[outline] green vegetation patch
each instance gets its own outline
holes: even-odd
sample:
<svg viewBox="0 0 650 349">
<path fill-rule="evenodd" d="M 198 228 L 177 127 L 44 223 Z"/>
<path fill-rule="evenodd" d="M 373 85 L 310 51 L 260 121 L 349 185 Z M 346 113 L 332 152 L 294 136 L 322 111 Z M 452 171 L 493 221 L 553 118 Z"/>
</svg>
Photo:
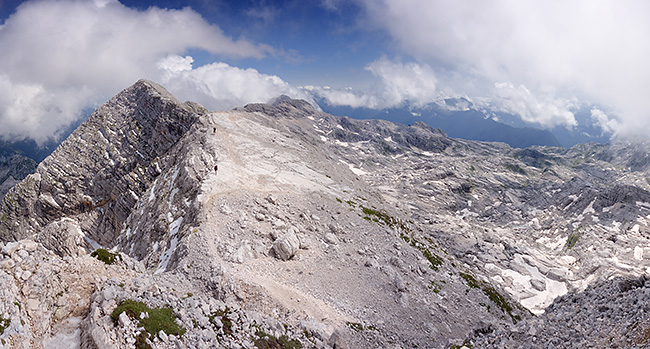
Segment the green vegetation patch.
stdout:
<svg viewBox="0 0 650 349">
<path fill-rule="evenodd" d="M 354 322 L 349 322 L 349 321 L 345 324 L 353 330 L 359 332 L 366 330 L 368 330 L 377 331 L 378 329 L 374 326 L 373 325 L 365 326 L 363 324 Z"/>
<path fill-rule="evenodd" d="M 400 229 L 404 231 L 410 231 L 409 227 L 401 220 L 374 208 L 370 208 L 357 203 L 351 200 L 346 200 L 344 201 L 338 198 L 335 199 L 340 203 L 346 203 L 353 209 L 359 207 L 363 213 L 362 218 L 367 220 L 373 222 L 386 225 L 392 229 Z M 367 200 L 359 196 L 359 199 L 366 201 Z"/>
<path fill-rule="evenodd" d="M 438 281 L 440 282 L 433 280 L 435 281 L 431 281 L 429 286 L 427 287 L 430 289 L 435 293 L 438 294 L 442 289 L 442 284 L 440 283 L 445 283 L 445 281 L 444 280 Z"/>
<path fill-rule="evenodd" d="M 393 229 L 398 228 L 404 230 L 408 230 L 408 228 L 402 221 L 391 216 L 385 213 L 380 211 L 373 208 L 369 208 L 362 205 L 359 205 L 362 210 L 365 219 L 371 220 L 378 223 L 382 223 L 388 226 Z"/>
<path fill-rule="evenodd" d="M 220 320 L 223 326 L 222 327 L 224 334 L 228 336 L 232 335 L 233 333 L 232 327 L 233 325 L 232 321 L 228 316 L 231 312 L 229 308 L 225 306 L 225 310 L 219 310 L 213 313 L 209 316 L 209 319 L 210 323 L 213 323 L 213 320 L 218 317 Z"/>
<path fill-rule="evenodd" d="M 473 347 L 473 346 L 470 341 L 466 339 L 461 345 L 454 345 L 450 346 L 450 349 L 456 349 L 467 348 L 472 349 Z"/>
<path fill-rule="evenodd" d="M 508 302 L 506 298 L 498 292 L 495 288 L 488 284 L 482 281 L 478 280 L 471 275 L 467 273 L 459 272 L 460 275 L 465 281 L 469 287 L 479 289 L 495 304 L 511 317 L 513 324 L 516 324 L 522 318 L 518 315 L 513 313 L 514 309 L 512 305 Z M 521 310 L 523 310 L 521 306 L 517 305 L 515 306 Z"/>
<path fill-rule="evenodd" d="M 518 174 L 525 175 L 527 174 L 525 170 L 520 166 L 517 164 L 507 163 L 505 166 L 506 169 Z"/>
<path fill-rule="evenodd" d="M 5 329 L 8 328 L 11 322 L 11 319 L 7 319 L 0 317 L 0 335 L 2 335 L 3 334 Z"/>
<path fill-rule="evenodd" d="M 171 308 L 166 307 L 150 309 L 145 303 L 132 300 L 122 300 L 111 314 L 111 318 L 116 326 L 120 315 L 124 311 L 131 319 L 139 321 L 139 327 L 143 327 L 147 333 L 142 332 L 136 339 L 136 348 L 149 348 L 146 339 L 151 335 L 157 335 L 161 330 L 167 334 L 181 337 L 187 330 L 179 325 L 175 322 L 176 317 Z M 140 313 L 148 313 L 149 316 L 140 320 Z"/>
<path fill-rule="evenodd" d="M 439 270 L 440 266 L 442 266 L 444 262 L 444 259 L 432 252 L 430 247 L 422 243 L 417 240 L 412 236 L 408 236 L 402 233 L 400 237 L 411 246 L 419 250 L 421 253 L 430 264 L 429 266 L 432 270 L 437 271 Z M 432 240 L 427 240 L 432 244 L 434 244 Z"/>
<path fill-rule="evenodd" d="M 564 248 L 568 250 L 569 249 L 573 248 L 575 246 L 582 234 L 580 232 L 576 231 L 577 232 L 570 233 L 565 244 Z"/>
<path fill-rule="evenodd" d="M 119 254 L 111 252 L 105 249 L 101 248 L 92 252 L 90 256 L 95 257 L 106 264 L 110 265 L 115 264 L 119 259 L 121 262 L 121 257 Z"/>
<path fill-rule="evenodd" d="M 294 339 L 289 339 L 287 335 L 283 335 L 278 338 L 274 336 L 268 334 L 261 329 L 257 328 L 255 334 L 257 338 L 254 340 L 254 344 L 257 348 L 264 349 L 296 349 L 303 348 L 302 344 L 298 340 Z"/>
</svg>

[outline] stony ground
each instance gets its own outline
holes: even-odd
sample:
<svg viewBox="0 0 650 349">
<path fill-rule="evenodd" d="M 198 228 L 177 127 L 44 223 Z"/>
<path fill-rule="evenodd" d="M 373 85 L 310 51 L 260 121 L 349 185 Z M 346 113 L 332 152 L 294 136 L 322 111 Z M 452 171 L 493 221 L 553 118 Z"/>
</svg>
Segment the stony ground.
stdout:
<svg viewBox="0 0 650 349">
<path fill-rule="evenodd" d="M 502 144 L 453 140 L 421 123 L 409 126 L 374 120 L 355 120 L 319 113 L 305 102 L 280 98 L 274 105 L 258 104 L 227 112 L 208 113 L 196 104 L 178 102 L 159 86 L 142 80 L 100 108 L 95 116 L 4 200 L 0 210 L 2 241 L 0 321 L 0 343 L 5 347 L 193 347 L 368 347 L 457 347 L 474 343 L 475 347 L 568 346 L 591 343 L 642 346 L 647 344 L 644 295 L 648 265 L 650 198 L 647 176 L 650 160 L 640 150 L 648 145 L 585 145 L 569 149 L 547 148 L 512 149 Z M 101 246 L 116 252 L 115 263 L 108 265 L 87 254 Z M 109 149 L 77 146 L 100 136 Z M 606 307 L 620 297 L 621 305 Z M 149 135 L 139 140 L 138 131 Z"/>
<path fill-rule="evenodd" d="M 517 347 L 524 348 L 648 348 L 650 338 L 650 280 L 645 276 L 637 278 L 625 278 L 619 277 L 600 282 L 590 287 L 584 293 L 567 295 L 559 298 L 548 308 L 542 317 L 525 320 L 508 329 L 496 328 L 486 328 L 476 334 L 471 343 L 478 348 L 490 347 L 503 348 Z"/>
</svg>

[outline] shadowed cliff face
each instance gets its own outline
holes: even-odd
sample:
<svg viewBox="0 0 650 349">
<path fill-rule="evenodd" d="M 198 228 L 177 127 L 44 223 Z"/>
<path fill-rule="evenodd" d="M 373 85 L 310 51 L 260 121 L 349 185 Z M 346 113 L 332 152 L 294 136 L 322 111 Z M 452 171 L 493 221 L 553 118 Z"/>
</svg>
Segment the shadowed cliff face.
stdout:
<svg viewBox="0 0 650 349">
<path fill-rule="evenodd" d="M 35 172 L 37 164 L 33 159 L 17 154 L 10 157 L 5 161 L 0 161 L 0 197 L 3 197 L 14 185 L 18 183 L 28 175 Z"/>
<path fill-rule="evenodd" d="M 64 218 L 67 229 L 78 232 L 74 238 L 83 242 L 84 236 L 103 245 L 111 245 L 132 208 L 149 184 L 160 172 L 154 162 L 169 150 L 187 131 L 196 119 L 200 110 L 191 105 L 183 105 L 156 83 L 140 80 L 102 106 L 50 155 L 38 167 L 37 171 L 7 194 L 0 207 L 0 237 L 4 241 L 32 237 L 54 223 L 61 225 Z M 40 234 L 38 239 L 47 245 L 48 234 Z"/>
</svg>

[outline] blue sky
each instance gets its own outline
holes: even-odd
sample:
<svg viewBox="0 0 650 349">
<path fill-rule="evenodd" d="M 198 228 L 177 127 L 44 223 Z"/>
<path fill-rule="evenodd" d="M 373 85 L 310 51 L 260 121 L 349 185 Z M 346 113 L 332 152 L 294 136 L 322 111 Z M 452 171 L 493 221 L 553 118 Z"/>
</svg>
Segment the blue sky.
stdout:
<svg viewBox="0 0 650 349">
<path fill-rule="evenodd" d="M 180 99 L 197 101 L 212 110 L 228 109 L 253 102 L 265 102 L 280 94 L 338 105 L 375 108 L 428 104 L 449 97 L 466 96 L 481 108 L 510 113 L 535 127 L 578 127 L 574 112 L 589 105 L 592 118 L 603 130 L 621 135 L 643 134 L 650 125 L 650 112 L 646 105 L 650 88 L 650 2 L 639 0 L 566 0 L 530 1 L 508 0 L 377 0 L 249 1 L 32 0 L 22 1 L 0 0 L 0 138 L 11 140 L 29 138 L 41 142 L 58 136 L 63 128 L 84 116 L 83 111 L 97 106 L 141 77 L 159 82 Z"/>
<path fill-rule="evenodd" d="M 243 37 L 255 42 L 264 43 L 283 51 L 280 56 L 272 56 L 262 59 L 234 59 L 227 57 L 204 55 L 195 51 L 195 65 L 201 65 L 217 60 L 241 67 L 253 67 L 263 73 L 278 75 L 291 84 L 298 85 L 312 84 L 341 86 L 360 85 L 368 82 L 370 74 L 363 69 L 367 63 L 387 52 L 386 35 L 380 32 L 364 29 L 360 24 L 362 13 L 359 5 L 351 1 L 342 1 L 330 4 L 318 1 L 200 1 L 147 1 L 121 1 L 124 5 L 144 10 L 153 5 L 165 8 L 181 9 L 188 6 L 200 13 L 208 21 L 217 25 L 226 33 L 235 38 Z"/>
</svg>

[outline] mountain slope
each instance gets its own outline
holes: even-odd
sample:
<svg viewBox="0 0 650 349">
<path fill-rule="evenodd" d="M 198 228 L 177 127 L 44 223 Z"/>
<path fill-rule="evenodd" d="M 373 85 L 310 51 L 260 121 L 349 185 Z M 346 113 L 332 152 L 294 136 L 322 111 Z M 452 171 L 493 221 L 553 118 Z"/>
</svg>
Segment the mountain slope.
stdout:
<svg viewBox="0 0 650 349">
<path fill-rule="evenodd" d="M 45 232 L 39 240 L 46 245 L 63 244 L 62 249 L 68 243 L 64 239 L 50 239 L 50 235 L 61 230 L 81 230 L 89 241 L 95 241 L 102 245 L 109 245 L 113 243 L 122 224 L 149 182 L 158 175 L 159 164 L 154 161 L 169 150 L 187 130 L 198 116 L 192 105 L 182 105 L 161 86 L 142 80 L 125 90 L 99 109 L 38 166 L 37 172 L 7 193 L 0 208 L 0 238 L 4 240 L 30 237 L 41 232 Z M 54 232 L 47 229 L 50 224 Z M 73 220 L 61 220 L 69 217 Z M 77 241 L 69 243 L 75 246 Z M 78 240 L 82 236 L 74 236 Z"/>
<path fill-rule="evenodd" d="M 37 172 L 12 189 L 0 206 L 2 243 L 0 325 L 6 329 L 0 338 L 14 347 L 63 342 L 84 347 L 184 346 L 193 347 L 263 347 L 290 343 L 307 347 L 446 347 L 468 343 L 493 343 L 490 334 L 544 325 L 545 311 L 559 295 L 581 292 L 597 281 L 618 275 L 641 275 L 650 267 L 647 257 L 650 202 L 645 144 L 582 145 L 567 149 L 548 147 L 513 149 L 505 144 L 458 140 L 421 122 L 408 126 L 381 120 L 356 120 L 317 112 L 307 102 L 280 98 L 272 104 L 254 104 L 230 111 L 208 113 L 195 103 L 181 103 L 153 82 L 139 81 L 102 106 L 38 167 Z M 168 306 L 171 321 L 185 330 L 150 331 L 141 324 L 148 316 L 119 311 L 136 301 L 151 309 Z M 98 247 L 110 248 L 116 255 L 97 250 L 95 254 L 115 263 L 105 266 L 87 253 Z M 632 313 L 619 309 L 618 318 L 636 321 Z"/>
</svg>

